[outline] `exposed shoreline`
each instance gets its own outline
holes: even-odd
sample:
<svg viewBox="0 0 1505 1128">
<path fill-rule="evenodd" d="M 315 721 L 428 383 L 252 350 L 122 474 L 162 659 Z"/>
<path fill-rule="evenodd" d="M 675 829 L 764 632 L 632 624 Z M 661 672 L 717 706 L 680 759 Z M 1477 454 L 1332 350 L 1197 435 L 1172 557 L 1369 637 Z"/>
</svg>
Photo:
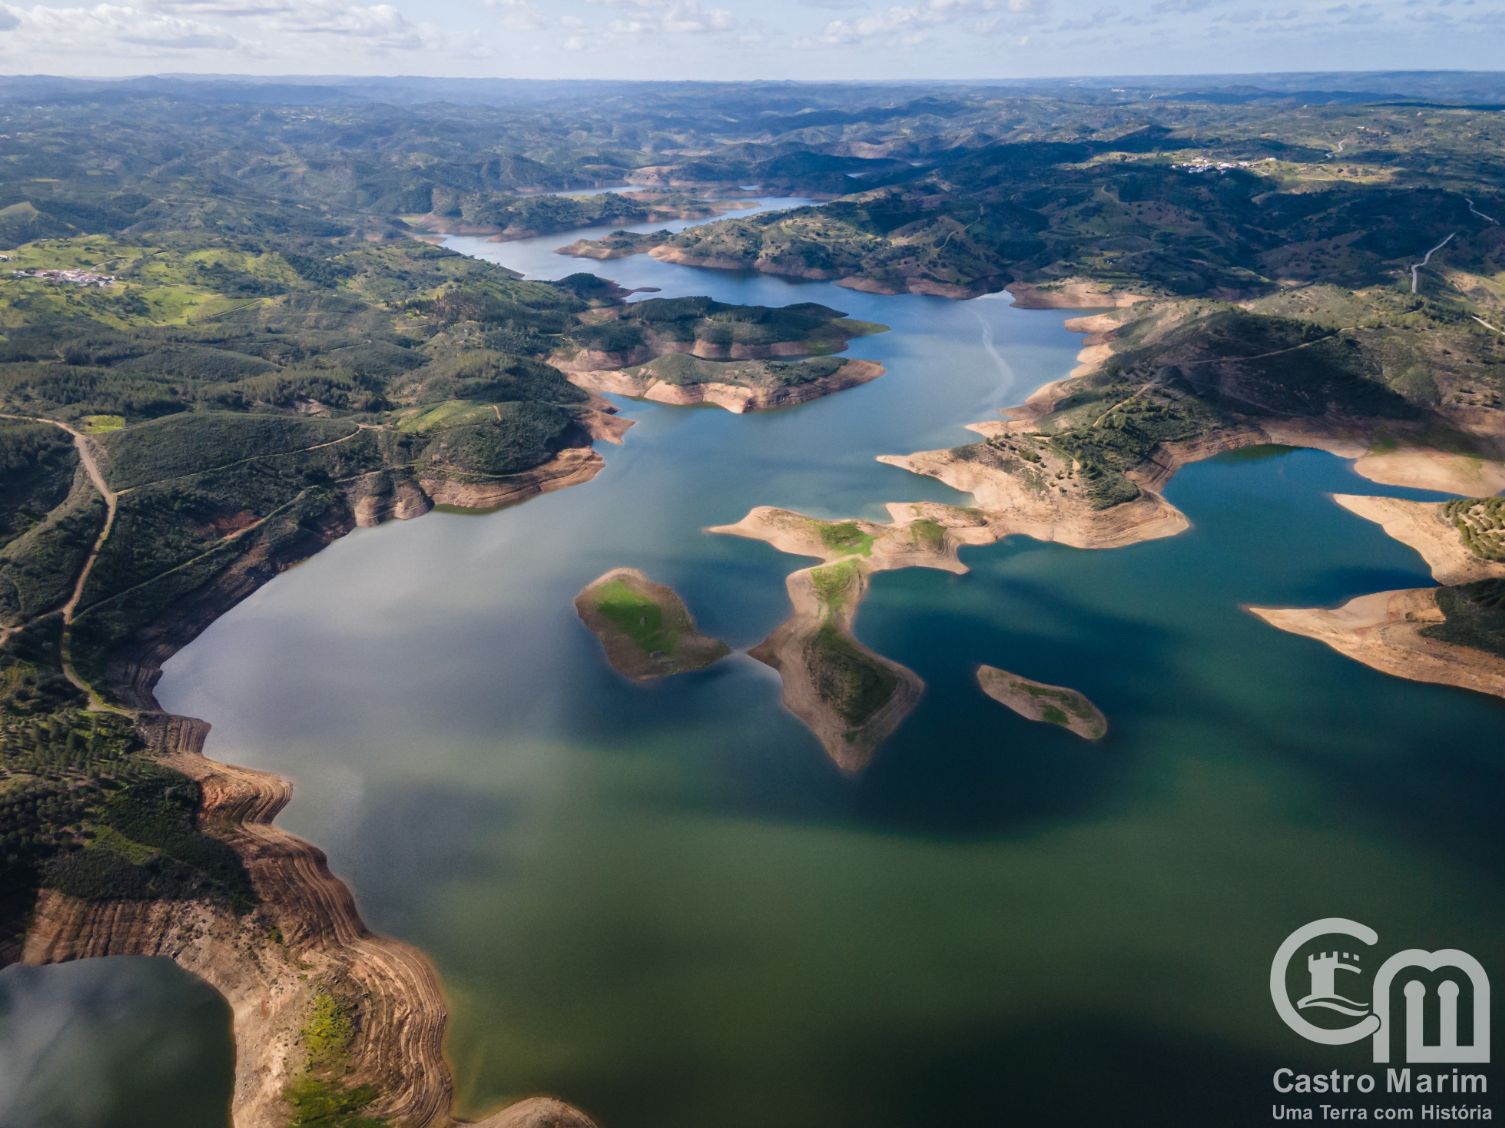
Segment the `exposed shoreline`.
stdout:
<svg viewBox="0 0 1505 1128">
<path fill-rule="evenodd" d="M 878 461 L 933 478 L 975 497 L 976 507 L 888 503 L 893 523 L 846 522 L 868 539 L 867 560 L 857 560 L 864 575 L 892 567 L 927 566 L 965 572 L 955 550 L 964 544 L 990 544 L 1014 534 L 1084 549 L 1116 548 L 1178 534 L 1191 526 L 1189 520 L 1158 492 L 1182 466 L 1233 450 L 1266 444 L 1320 449 L 1351 461 L 1357 473 L 1376 481 L 1467 496 L 1505 488 L 1505 464 L 1418 446 L 1376 451 L 1368 438 L 1378 424 L 1361 421 L 1241 420 L 1192 440 L 1160 444 L 1149 461 L 1126 474 L 1140 492 L 1134 499 L 1099 509 L 1066 462 L 1038 438 L 1038 425 L 1068 393 L 1072 382 L 1093 372 L 1110 357 L 1118 319 L 1110 313 L 1068 319 L 1067 327 L 1087 335 L 1072 374 L 1043 386 L 1001 419 L 969 426 L 998 445 L 916 452 L 905 456 L 880 456 Z M 1505 662 L 1493 655 L 1426 637 L 1420 630 L 1444 619 L 1432 591 L 1398 593 L 1377 612 L 1379 597 L 1361 597 L 1336 611 L 1256 610 L 1270 625 L 1318 638 L 1351 657 L 1384 671 L 1505 696 Z M 1453 583 L 1505 575 L 1505 567 L 1475 558 L 1440 514 L 1441 504 L 1340 496 L 1339 503 L 1386 526 L 1386 531 L 1421 551 L 1440 581 Z M 760 506 L 735 524 L 707 530 L 761 539 L 784 552 L 833 560 L 841 555 L 820 542 L 818 522 L 794 513 Z M 914 553 L 907 530 L 922 519 L 940 527 L 939 551 Z M 1073 291 L 1029 296 L 1039 304 L 1083 296 Z"/>
<path fill-rule="evenodd" d="M 110 686 L 151 715 L 143 720 L 160 759 L 202 783 L 205 828 L 234 845 L 266 900 L 244 920 L 201 902 L 80 902 L 44 889 L 26 939 L 23 962 L 44 963 L 107 954 L 166 955 L 222 991 L 235 1011 L 236 1064 L 234 1114 L 237 1128 L 270 1128 L 282 1124 L 282 1089 L 302 1066 L 297 1038 L 315 982 L 353 985 L 366 1005 L 351 1052 L 354 1079 L 369 1078 L 380 1092 L 369 1111 L 405 1128 L 452 1123 L 450 1069 L 443 1057 L 444 1001 L 435 970 L 424 954 L 400 942 L 373 936 L 360 919 L 348 888 L 330 873 L 321 850 L 271 825 L 292 794 L 287 781 L 203 757 L 207 723 L 157 712 L 151 693 L 164 661 L 222 614 L 274 576 L 358 526 L 419 516 L 437 504 L 488 510 L 590 480 L 605 463 L 589 447 L 572 447 L 533 470 L 496 479 L 414 478 L 404 470 L 377 471 L 348 491 L 349 517 L 290 545 L 263 542 L 142 639 L 134 655 L 110 669 Z M 1467 486 L 1455 493 L 1495 492 L 1492 464 L 1417 447 L 1375 454 L 1357 438 L 1306 433 L 1291 424 L 1250 425 L 1175 447 L 1136 477 L 1146 494 L 1132 503 L 1092 512 L 1029 492 L 1009 475 L 984 473 L 941 450 L 880 459 L 977 494 L 982 511 L 933 504 L 890 503 L 893 525 L 878 526 L 873 554 L 860 575 L 890 567 L 929 566 L 965 572 L 955 549 L 1018 533 L 1086 548 L 1118 547 L 1187 529 L 1187 518 L 1152 491 L 1188 462 L 1263 441 L 1313 447 L 1356 460 L 1354 469 L 1372 480 L 1437 489 L 1440 482 Z M 1399 674 L 1505 696 L 1505 659 L 1469 677 L 1480 653 L 1419 635 L 1422 626 L 1442 620 L 1431 591 L 1363 596 L 1335 611 L 1253 609 L 1266 623 L 1323 641 L 1355 659 L 1391 673 L 1424 655 L 1425 672 Z M 809 700 L 812 679 L 791 674 L 802 665 L 801 649 L 825 618 L 807 568 L 787 580 L 794 614 L 752 653 L 784 674 L 784 702 L 812 728 L 843 771 L 857 771 L 914 706 L 924 686 L 915 673 L 852 642 L 897 677 L 894 693 L 853 741 Z M 557 1101 L 524 1101 L 481 1122 L 489 1128 L 523 1128 L 557 1121 L 586 1128 L 590 1119 Z M 1069 380 L 1092 370 L 1111 355 L 1111 320 L 1076 318 L 1070 326 L 1090 334 Z M 884 544 L 884 529 L 909 530 L 924 520 L 943 527 L 938 551 Z M 1028 427 L 1064 380 L 1038 390 L 1019 411 Z M 1021 308 L 1078 308 L 1031 293 Z M 984 435 L 1007 430 L 1013 422 L 975 424 Z M 848 633 L 861 592 L 844 613 Z M 760 535 L 732 525 L 711 531 Z M 282 933 L 282 944 L 272 941 L 268 920 Z"/>
<path fill-rule="evenodd" d="M 597 637 L 612 668 L 626 678 L 640 683 L 706 668 L 732 653 L 725 643 L 700 632 L 688 608 L 673 587 L 654 582 L 642 571 L 632 568 L 614 568 L 591 581 L 576 597 L 573 604 L 582 622 Z M 602 600 L 616 585 L 630 598 L 633 623 L 625 623 L 609 612 Z M 667 649 L 649 652 L 641 643 L 644 625 L 652 628 L 645 633 L 657 643 L 661 635 Z M 656 608 L 659 620 L 655 625 L 637 622 L 638 607 L 644 615 Z"/>
<path fill-rule="evenodd" d="M 1444 503 L 1410 501 L 1393 498 L 1356 495 L 1334 495 L 1333 500 L 1354 514 L 1379 524 L 1387 535 L 1415 550 L 1426 561 L 1435 579 L 1442 585 L 1455 585 L 1505 576 L 1505 564 L 1484 560 L 1469 550 L 1458 531 L 1444 516 Z"/>
<path fill-rule="evenodd" d="M 1085 695 L 1073 689 L 1036 681 L 989 665 L 977 667 L 976 677 L 980 687 L 987 696 L 1028 720 L 1039 723 L 1056 725 L 1089 742 L 1100 741 L 1107 733 L 1108 725 L 1107 718 Z"/>
<path fill-rule="evenodd" d="M 648 371 L 617 368 L 580 370 L 570 373 L 571 382 L 582 388 L 599 393 L 616 394 L 675 406 L 714 405 L 735 413 L 767 410 L 798 405 L 869 382 L 884 374 L 884 366 L 876 361 L 847 359 L 835 373 L 800 384 L 766 387 L 717 382 L 674 384 L 658 378 Z"/>
<path fill-rule="evenodd" d="M 1247 608 L 1250 612 L 1279 629 L 1319 641 L 1349 658 L 1387 674 L 1409 680 L 1449 685 L 1505 698 L 1505 658 L 1481 649 L 1459 645 L 1423 633 L 1446 620 L 1437 598 L 1438 588 L 1421 588 L 1362 595 L 1335 608 Z M 1356 515 L 1379 524 L 1387 535 L 1421 554 L 1438 583 L 1449 586 L 1505 577 L 1505 564 L 1485 560 L 1469 550 L 1459 531 L 1446 519 L 1444 503 L 1355 495 L 1334 495 L 1334 501 Z"/>
<path fill-rule="evenodd" d="M 199 783 L 203 796 L 199 825 L 237 851 L 258 896 L 258 905 L 243 917 L 203 900 L 86 902 L 43 888 L 24 939 L 19 962 L 36 965 L 107 955 L 166 956 L 219 991 L 231 1003 L 236 1054 L 231 1113 L 235 1128 L 283 1128 L 287 1121 L 283 1091 L 306 1067 L 300 1036 L 315 991 L 327 990 L 348 1002 L 355 1014 L 342 1087 L 369 1083 L 377 1094 L 363 1113 L 385 1119 L 395 1128 L 444 1128 L 462 1123 L 452 1113 L 453 1078 L 442 1048 L 447 1008 L 435 969 L 425 954 L 411 945 L 372 933 L 360 916 L 349 888 L 330 872 L 324 852 L 272 823 L 292 797 L 292 783 L 271 774 L 211 760 L 202 753 L 209 723 L 162 712 L 151 692 L 164 662 L 221 616 L 271 579 L 358 527 L 419 517 L 439 504 L 492 509 L 590 480 L 605 463 L 590 447 L 571 447 L 532 470 L 493 479 L 414 478 L 405 470 L 376 471 L 344 485 L 344 516 L 279 540 L 264 528 L 249 551 L 108 665 L 110 691 L 138 711 L 138 725 L 154 758 Z M 478 1122 L 478 1128 L 594 1128 L 586 1115 L 552 1098 L 529 1098 Z"/>
<path fill-rule="evenodd" d="M 88 902 L 43 890 L 20 962 L 34 965 L 110 955 L 166 956 L 224 995 L 232 1008 L 236 1061 L 232 1111 L 236 1128 L 282 1128 L 282 1092 L 304 1067 L 298 1039 L 317 988 L 359 1000 L 359 1020 L 344 1084 L 373 1084 L 380 1094 L 366 1112 L 404 1126 L 446 1123 L 453 1089 L 441 1046 L 447 1010 L 433 966 L 415 947 L 372 934 L 360 918 L 349 889 L 330 873 L 324 852 L 272 824 L 293 794 L 289 781 L 258 771 L 219 763 L 202 755 L 209 724 L 199 720 L 159 713 L 140 722 L 157 759 L 199 783 L 203 793 L 201 817 L 206 831 L 230 843 L 244 863 L 258 896 L 258 907 L 243 917 L 207 902 L 141 901 Z"/>
<path fill-rule="evenodd" d="M 1247 608 L 1250 612 L 1275 628 L 1319 641 L 1347 657 L 1386 674 L 1415 681 L 1453 686 L 1505 698 L 1505 658 L 1479 650 L 1460 646 L 1422 634 L 1424 629 L 1445 621 L 1436 600 L 1436 589 L 1425 588 L 1375 593 L 1358 597 L 1336 608 Z"/>
<path fill-rule="evenodd" d="M 835 764 L 844 774 L 854 775 L 866 767 L 875 751 L 912 711 L 924 690 L 924 683 L 915 672 L 870 650 L 851 634 L 856 612 L 867 585 L 867 574 L 859 568 L 852 573 L 859 589 L 834 606 L 818 595 L 814 578 L 815 568 L 793 572 L 786 581 L 793 614 L 747 653 L 780 673 L 783 704 L 813 732 Z M 832 630 L 864 660 L 884 669 L 894 680 L 892 691 L 879 707 L 855 725 L 819 687 L 831 680 L 818 663 L 817 639 L 823 630 Z"/>
</svg>

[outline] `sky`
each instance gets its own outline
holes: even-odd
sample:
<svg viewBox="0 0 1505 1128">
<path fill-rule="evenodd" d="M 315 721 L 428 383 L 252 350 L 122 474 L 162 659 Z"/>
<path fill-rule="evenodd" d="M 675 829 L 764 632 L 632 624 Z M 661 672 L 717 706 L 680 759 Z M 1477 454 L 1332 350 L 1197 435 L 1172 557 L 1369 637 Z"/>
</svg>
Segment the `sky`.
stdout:
<svg viewBox="0 0 1505 1128">
<path fill-rule="evenodd" d="M 534 78 L 693 79 L 965 79 L 1090 75 L 1245 73 L 1282 70 L 1499 69 L 1505 66 L 1505 0 L 899 0 L 203 0 L 0 0 L 0 72 L 115 76 L 162 73 L 429 75 Z"/>
</svg>

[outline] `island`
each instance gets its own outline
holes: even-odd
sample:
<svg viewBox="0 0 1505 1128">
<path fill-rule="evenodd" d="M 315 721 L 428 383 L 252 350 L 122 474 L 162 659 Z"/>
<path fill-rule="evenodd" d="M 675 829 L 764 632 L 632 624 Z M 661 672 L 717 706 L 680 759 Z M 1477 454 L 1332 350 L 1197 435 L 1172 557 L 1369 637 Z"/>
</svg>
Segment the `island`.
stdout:
<svg viewBox="0 0 1505 1128">
<path fill-rule="evenodd" d="M 633 681 L 644 682 L 702 669 L 713 664 L 731 652 L 725 643 L 700 633 L 687 607 L 672 588 L 651 581 L 641 570 L 619 567 L 604 574 L 585 587 L 575 599 L 575 607 L 582 621 L 597 636 L 613 669 Z"/>
<path fill-rule="evenodd" d="M 867 586 L 867 571 L 854 560 L 802 570 L 791 575 L 786 584 L 795 613 L 749 654 L 778 671 L 783 679 L 783 702 L 817 737 L 834 763 L 843 772 L 851 775 L 865 768 L 878 748 L 913 710 L 923 690 L 923 682 L 910 670 L 871 651 L 851 634 L 856 611 Z"/>
<path fill-rule="evenodd" d="M 1108 726 L 1106 718 L 1092 702 L 1078 691 L 1035 681 L 989 665 L 980 665 L 976 674 L 979 685 L 988 696 L 1029 720 L 1060 726 L 1088 741 L 1099 741 L 1106 735 Z"/>
</svg>

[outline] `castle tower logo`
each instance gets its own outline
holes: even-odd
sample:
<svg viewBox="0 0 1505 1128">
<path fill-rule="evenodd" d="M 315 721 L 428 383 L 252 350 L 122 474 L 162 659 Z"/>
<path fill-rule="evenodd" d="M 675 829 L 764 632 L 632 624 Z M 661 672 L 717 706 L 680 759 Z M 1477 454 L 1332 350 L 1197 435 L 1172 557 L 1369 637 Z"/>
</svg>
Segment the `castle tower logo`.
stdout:
<svg viewBox="0 0 1505 1128">
<path fill-rule="evenodd" d="M 1371 1038 L 1374 1063 L 1391 1061 L 1393 1023 L 1392 998 L 1396 984 L 1401 984 L 1405 1060 L 1409 1062 L 1442 1063 L 1488 1063 L 1490 1059 L 1490 993 L 1488 976 L 1475 958 L 1457 948 L 1432 951 L 1409 949 L 1395 953 L 1378 966 L 1365 996 L 1364 957 L 1357 947 L 1374 948 L 1379 934 L 1363 924 L 1343 918 L 1324 918 L 1298 928 L 1279 947 L 1271 964 L 1270 989 L 1275 1009 L 1287 1026 L 1307 1040 L 1324 1045 L 1344 1045 Z M 1308 990 L 1295 1003 L 1291 999 L 1292 964 L 1304 950 Z M 1427 1041 L 1425 1017 L 1431 1011 L 1437 1016 L 1437 1040 Z M 1313 1019 L 1333 1013 L 1355 1021 L 1334 1025 Z M 1316 941 L 1323 941 L 1316 951 L 1307 951 Z M 1328 944 L 1329 939 L 1359 942 Z"/>
</svg>

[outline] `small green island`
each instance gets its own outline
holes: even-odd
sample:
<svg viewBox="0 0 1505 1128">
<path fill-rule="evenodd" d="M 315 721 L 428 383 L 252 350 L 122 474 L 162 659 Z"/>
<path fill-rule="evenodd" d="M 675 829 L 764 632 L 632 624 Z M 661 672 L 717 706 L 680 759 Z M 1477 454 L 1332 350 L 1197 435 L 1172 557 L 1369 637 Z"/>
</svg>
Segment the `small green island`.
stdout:
<svg viewBox="0 0 1505 1128">
<path fill-rule="evenodd" d="M 1106 735 L 1108 726 L 1106 717 L 1091 701 L 1078 691 L 1034 681 L 989 665 L 981 665 L 976 672 L 979 685 L 987 695 L 1027 719 L 1060 726 L 1089 741 L 1098 741 Z"/>
<path fill-rule="evenodd" d="M 731 653 L 726 643 L 700 633 L 684 602 L 672 588 L 652 581 L 637 569 L 617 568 L 597 578 L 577 595 L 574 605 L 582 621 L 600 639 L 611 667 L 633 681 L 648 681 L 706 668 Z"/>
</svg>

